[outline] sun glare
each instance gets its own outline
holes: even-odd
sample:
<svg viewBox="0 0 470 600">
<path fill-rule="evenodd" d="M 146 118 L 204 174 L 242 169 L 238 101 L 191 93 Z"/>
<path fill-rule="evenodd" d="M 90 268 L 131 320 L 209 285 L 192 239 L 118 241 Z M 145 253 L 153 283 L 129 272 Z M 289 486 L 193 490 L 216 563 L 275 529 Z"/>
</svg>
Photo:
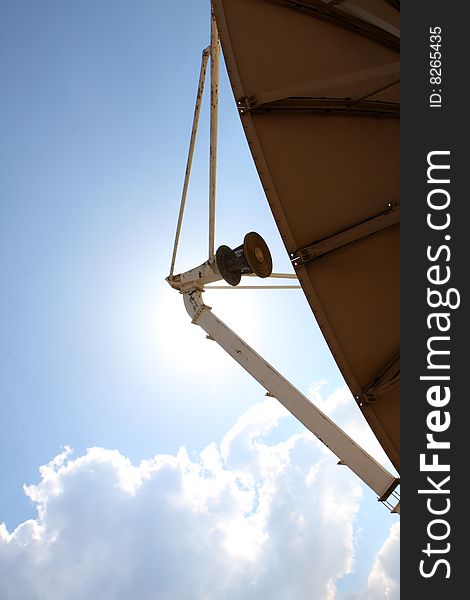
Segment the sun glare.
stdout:
<svg viewBox="0 0 470 600">
<path fill-rule="evenodd" d="M 170 368 L 178 371 L 203 372 L 207 366 L 214 367 L 219 371 L 232 359 L 215 342 L 207 340 L 205 332 L 199 327 L 193 324 L 185 309 L 182 295 L 168 287 L 159 291 L 159 295 L 155 304 L 154 321 L 152 328 L 161 358 L 168 364 Z M 250 298 L 250 292 L 217 290 L 205 292 L 204 297 L 205 303 L 212 308 L 214 313 L 241 337 L 250 343 L 255 343 L 257 331 L 255 313 L 255 304 Z"/>
</svg>

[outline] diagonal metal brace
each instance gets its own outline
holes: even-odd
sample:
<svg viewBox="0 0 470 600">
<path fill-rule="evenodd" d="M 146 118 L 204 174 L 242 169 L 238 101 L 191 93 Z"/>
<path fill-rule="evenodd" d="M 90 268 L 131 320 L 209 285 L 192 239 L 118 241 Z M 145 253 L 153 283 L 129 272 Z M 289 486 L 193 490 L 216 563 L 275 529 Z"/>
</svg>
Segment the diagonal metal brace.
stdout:
<svg viewBox="0 0 470 600">
<path fill-rule="evenodd" d="M 205 305 L 202 298 L 202 290 L 192 286 L 183 291 L 185 307 L 194 324 L 198 325 L 250 374 L 263 386 L 269 395 L 274 397 L 284 405 L 292 414 L 339 458 L 341 464 L 346 465 L 377 494 L 379 500 L 385 503 L 399 484 L 399 480 L 391 474 L 298 390 L 213 313 L 210 307 Z M 399 512 L 399 504 L 393 507 L 394 512 Z"/>
</svg>

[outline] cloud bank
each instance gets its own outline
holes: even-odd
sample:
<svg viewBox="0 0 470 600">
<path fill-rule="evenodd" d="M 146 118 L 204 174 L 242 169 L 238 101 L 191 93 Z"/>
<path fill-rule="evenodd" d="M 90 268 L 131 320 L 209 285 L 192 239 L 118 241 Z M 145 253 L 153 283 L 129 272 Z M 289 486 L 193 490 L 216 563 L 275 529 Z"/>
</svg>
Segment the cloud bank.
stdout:
<svg viewBox="0 0 470 600">
<path fill-rule="evenodd" d="M 363 489 L 347 469 L 336 467 L 336 460 L 326 453 L 309 433 L 299 433 L 277 443 L 269 442 L 269 435 L 287 413 L 277 402 L 269 398 L 248 410 L 218 444 L 213 443 L 193 457 L 182 447 L 176 456 L 160 455 L 136 465 L 116 450 L 93 448 L 75 459 L 69 447 L 41 469 L 39 484 L 25 487 L 25 492 L 37 510 L 37 518 L 23 523 L 10 533 L 0 524 L 0 597 L 4 600 L 132 600 L 177 600 L 181 599 L 202 600 L 312 600 L 332 600 L 338 597 L 336 583 L 355 568 L 355 518 L 360 508 Z M 373 563 L 364 599 L 398 599 L 398 526 L 394 526 Z"/>
</svg>

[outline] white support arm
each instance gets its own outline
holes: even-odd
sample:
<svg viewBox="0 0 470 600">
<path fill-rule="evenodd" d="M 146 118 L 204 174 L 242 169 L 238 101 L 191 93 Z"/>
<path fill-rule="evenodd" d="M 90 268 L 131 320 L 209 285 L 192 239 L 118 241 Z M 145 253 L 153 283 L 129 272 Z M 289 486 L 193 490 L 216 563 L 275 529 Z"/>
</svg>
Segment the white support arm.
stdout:
<svg viewBox="0 0 470 600">
<path fill-rule="evenodd" d="M 267 390 L 268 394 L 276 398 L 301 422 L 340 459 L 340 463 L 346 465 L 377 494 L 380 501 L 386 501 L 400 482 L 362 448 L 268 363 L 211 312 L 211 308 L 204 304 L 201 290 L 193 287 L 183 291 L 185 307 L 193 322 L 198 325 Z M 392 512 L 399 512 L 399 503 L 393 507 Z"/>
<path fill-rule="evenodd" d="M 210 144 L 209 179 L 209 260 L 214 259 L 215 249 L 215 213 L 216 191 L 216 174 L 217 152 L 218 112 L 219 63 L 220 46 L 216 22 L 213 11 L 211 11 L 211 44 L 210 48 L 211 62 L 211 91 L 210 114 Z"/>
</svg>

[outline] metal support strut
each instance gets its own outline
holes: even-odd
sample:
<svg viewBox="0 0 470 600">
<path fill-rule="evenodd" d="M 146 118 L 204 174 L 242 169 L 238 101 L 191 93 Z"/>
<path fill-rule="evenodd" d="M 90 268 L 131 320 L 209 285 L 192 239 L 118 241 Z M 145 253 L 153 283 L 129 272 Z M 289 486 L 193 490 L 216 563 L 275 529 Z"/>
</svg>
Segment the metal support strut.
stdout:
<svg viewBox="0 0 470 600">
<path fill-rule="evenodd" d="M 193 322 L 201 327 L 210 338 L 214 340 L 252 376 L 264 387 L 269 395 L 274 397 L 279 401 L 339 458 L 339 463 L 347 466 L 378 495 L 378 499 L 383 502 L 394 512 L 400 512 L 399 502 L 392 506 L 389 499 L 397 498 L 394 492 L 400 481 L 391 474 L 329 418 L 227 326 L 203 303 L 201 287 L 183 286 L 182 292 L 186 309 Z"/>
<path fill-rule="evenodd" d="M 196 139 L 198 127 L 201 105 L 203 93 L 207 64 L 210 53 L 210 47 L 207 47 L 202 54 L 200 73 L 195 107 L 187 161 L 179 213 L 176 231 L 173 251 L 170 269 L 170 279 L 173 275 L 179 241 L 187 194 Z"/>
<path fill-rule="evenodd" d="M 215 249 L 215 213 L 216 191 L 216 171 L 217 149 L 218 113 L 218 96 L 219 74 L 219 57 L 220 51 L 218 33 L 214 14 L 212 10 L 211 15 L 211 44 L 210 48 L 211 58 L 211 91 L 210 114 L 210 157 L 209 180 L 209 260 L 214 259 Z"/>
</svg>

